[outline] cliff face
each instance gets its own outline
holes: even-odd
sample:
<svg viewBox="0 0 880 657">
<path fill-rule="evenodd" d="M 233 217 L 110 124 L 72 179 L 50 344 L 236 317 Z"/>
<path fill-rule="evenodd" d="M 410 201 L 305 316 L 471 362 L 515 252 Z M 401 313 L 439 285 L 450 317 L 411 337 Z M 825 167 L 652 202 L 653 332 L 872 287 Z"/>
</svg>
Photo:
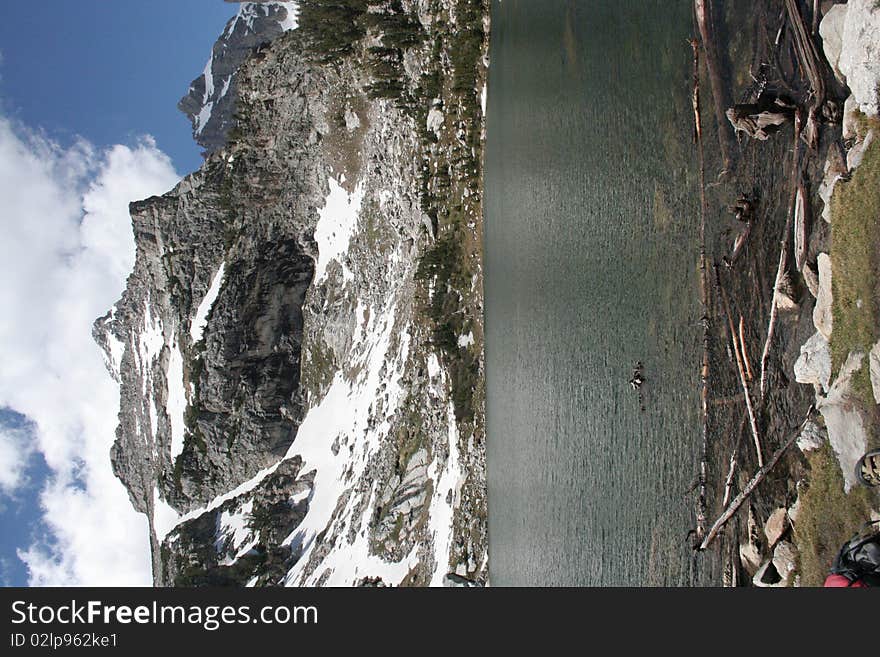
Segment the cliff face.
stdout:
<svg viewBox="0 0 880 657">
<path fill-rule="evenodd" d="M 356 57 L 318 64 L 302 31 L 269 28 L 274 39 L 243 57 L 233 76 L 235 106 L 214 102 L 210 121 L 229 126 L 226 143 L 202 142 L 210 151 L 203 166 L 166 195 L 131 204 L 138 257 L 122 298 L 95 326 L 95 336 L 121 389 L 120 422 L 111 460 L 135 507 L 149 517 L 156 584 L 439 584 L 448 572 L 479 580 L 486 575 L 485 482 L 481 390 L 480 267 L 467 282 L 476 293 L 449 310 L 473 319 L 453 350 L 438 348 L 436 323 L 429 312 L 437 279 L 425 276 L 424 253 L 433 248 L 437 219 L 426 212 L 424 167 L 450 155 L 426 139 L 410 108 L 365 92 L 372 78 Z M 436 50 L 427 47 L 408 50 L 410 81 L 438 61 Z M 468 412 L 463 412 L 460 359 L 473 363 Z M 245 4 L 217 43 L 225 41 L 248 12 L 272 7 Z M 418 5 L 427 19 L 451 10 L 441 2 Z"/>
</svg>

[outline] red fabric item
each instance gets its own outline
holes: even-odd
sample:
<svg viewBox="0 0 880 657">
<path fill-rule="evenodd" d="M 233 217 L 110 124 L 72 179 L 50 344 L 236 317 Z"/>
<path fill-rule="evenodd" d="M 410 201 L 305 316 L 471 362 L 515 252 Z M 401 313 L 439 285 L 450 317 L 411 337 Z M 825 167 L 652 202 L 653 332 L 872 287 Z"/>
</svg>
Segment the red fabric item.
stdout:
<svg viewBox="0 0 880 657">
<path fill-rule="evenodd" d="M 858 588 L 863 588 L 867 586 L 859 580 L 852 582 L 845 577 L 841 575 L 832 574 L 827 577 L 824 583 L 824 587 L 835 587 Z"/>
</svg>

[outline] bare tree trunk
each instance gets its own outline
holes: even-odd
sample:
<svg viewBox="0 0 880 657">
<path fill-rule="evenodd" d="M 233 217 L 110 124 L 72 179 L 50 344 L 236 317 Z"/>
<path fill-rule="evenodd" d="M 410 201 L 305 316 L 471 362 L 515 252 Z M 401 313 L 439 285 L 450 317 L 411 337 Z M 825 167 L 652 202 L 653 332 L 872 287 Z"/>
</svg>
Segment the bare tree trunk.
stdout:
<svg viewBox="0 0 880 657">
<path fill-rule="evenodd" d="M 820 55 L 799 11 L 796 0 L 785 0 L 785 6 L 791 23 L 797 56 L 801 66 L 810 83 L 812 99 L 809 105 L 804 136 L 811 150 L 815 151 L 818 146 L 818 114 L 826 99 L 826 89 Z"/>
</svg>

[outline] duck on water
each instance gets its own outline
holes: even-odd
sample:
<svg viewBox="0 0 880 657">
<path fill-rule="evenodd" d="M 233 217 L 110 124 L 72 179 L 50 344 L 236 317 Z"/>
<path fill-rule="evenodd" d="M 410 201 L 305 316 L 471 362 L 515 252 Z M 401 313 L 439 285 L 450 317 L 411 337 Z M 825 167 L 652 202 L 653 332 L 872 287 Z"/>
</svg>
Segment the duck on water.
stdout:
<svg viewBox="0 0 880 657">
<path fill-rule="evenodd" d="M 636 365 L 633 371 L 631 379 L 630 378 L 629 383 L 633 390 L 639 390 L 644 382 L 643 373 L 643 366 L 640 360 Z"/>
</svg>

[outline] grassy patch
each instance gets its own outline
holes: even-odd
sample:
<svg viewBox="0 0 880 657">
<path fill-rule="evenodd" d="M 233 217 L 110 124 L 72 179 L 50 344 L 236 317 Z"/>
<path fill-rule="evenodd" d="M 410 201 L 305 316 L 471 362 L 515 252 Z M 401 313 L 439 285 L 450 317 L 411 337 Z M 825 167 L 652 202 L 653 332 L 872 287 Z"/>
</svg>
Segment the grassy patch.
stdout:
<svg viewBox="0 0 880 657">
<path fill-rule="evenodd" d="M 880 244 L 880 138 L 875 138 L 866 151 L 861 165 L 854 171 L 851 181 L 838 183 L 831 202 L 832 216 L 832 246 L 831 250 L 833 302 L 832 306 L 833 328 L 831 339 L 832 367 L 837 372 L 851 351 L 867 353 L 878 338 L 878 320 L 877 287 L 880 258 L 877 251 Z M 869 400 L 871 391 L 867 366 L 855 374 L 854 387 L 857 393 Z"/>
<path fill-rule="evenodd" d="M 460 224 L 456 222 L 455 227 L 442 234 L 421 258 L 416 276 L 418 280 L 432 283 L 432 290 L 426 310 L 433 323 L 432 343 L 441 353 L 451 375 L 452 392 L 456 418 L 459 421 L 471 422 L 474 417 L 473 391 L 477 386 L 479 375 L 478 357 L 472 348 L 459 346 L 459 336 L 465 335 L 472 330 L 469 316 L 461 312 L 464 296 L 460 290 L 468 290 L 472 275 L 463 246 Z"/>
<path fill-rule="evenodd" d="M 333 350 L 320 338 L 316 336 L 310 343 L 308 353 L 304 355 L 307 360 L 301 368 L 302 387 L 312 395 L 317 395 L 330 384 L 338 368 Z"/>
<path fill-rule="evenodd" d="M 795 527 L 794 537 L 799 551 L 799 571 L 802 586 L 821 586 L 839 549 L 870 517 L 870 498 L 866 488 L 855 488 L 848 495 L 843 493 L 843 479 L 840 467 L 830 445 L 826 444 L 822 449 L 808 454 L 810 470 L 807 480 L 807 489 L 800 495 L 800 510 Z"/>
<path fill-rule="evenodd" d="M 430 64 L 422 73 L 417 90 L 419 97 L 417 123 L 428 159 L 421 172 L 420 207 L 430 219 L 436 239 L 422 255 L 416 276 L 422 287 L 425 314 L 430 321 L 431 340 L 449 374 L 456 421 L 466 424 L 474 423 L 480 382 L 481 336 L 475 310 L 480 294 L 474 290 L 475 263 L 480 261 L 481 244 L 475 228 L 480 223 L 482 187 L 480 90 L 483 86 L 484 74 L 481 61 L 485 45 L 483 18 L 489 7 L 484 0 L 456 0 L 448 6 L 451 15 L 441 12 L 426 43 L 431 52 Z M 444 115 L 444 123 L 438 133 L 426 130 L 426 115 L 436 98 Z M 460 338 L 472 332 L 477 340 L 476 345 L 459 344 Z"/>
</svg>

